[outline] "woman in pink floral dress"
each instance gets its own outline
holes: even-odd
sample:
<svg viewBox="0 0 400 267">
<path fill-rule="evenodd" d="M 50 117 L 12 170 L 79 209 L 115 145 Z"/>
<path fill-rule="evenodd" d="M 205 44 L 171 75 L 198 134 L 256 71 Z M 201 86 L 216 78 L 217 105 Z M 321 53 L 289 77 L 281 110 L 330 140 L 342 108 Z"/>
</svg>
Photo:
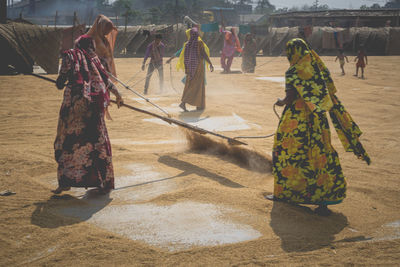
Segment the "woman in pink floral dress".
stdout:
<svg viewBox="0 0 400 267">
<path fill-rule="evenodd" d="M 59 115 L 57 134 L 54 144 L 55 158 L 58 164 L 58 188 L 51 192 L 58 194 L 73 187 L 97 187 L 103 193 L 107 193 L 114 188 L 114 177 L 112 161 L 111 147 L 104 118 L 105 113 L 110 101 L 109 90 L 117 97 L 118 107 L 122 103 L 122 99 L 114 84 L 110 80 L 106 72 L 95 52 L 95 45 L 93 39 L 87 35 L 83 35 L 76 40 L 74 49 L 67 50 L 63 53 L 61 69 L 57 81 L 57 88 L 63 89 L 68 80 Z"/>
</svg>

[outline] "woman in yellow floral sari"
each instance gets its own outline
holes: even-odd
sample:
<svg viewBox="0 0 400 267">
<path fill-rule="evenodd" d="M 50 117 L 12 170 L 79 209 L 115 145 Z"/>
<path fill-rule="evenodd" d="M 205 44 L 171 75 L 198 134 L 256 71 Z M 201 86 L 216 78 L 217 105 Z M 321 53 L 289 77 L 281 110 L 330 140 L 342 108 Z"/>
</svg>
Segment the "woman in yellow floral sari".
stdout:
<svg viewBox="0 0 400 267">
<path fill-rule="evenodd" d="M 275 102 L 279 106 L 285 106 L 275 137 L 273 151 L 274 194 L 266 197 L 271 200 L 280 200 L 292 203 L 303 204 L 311 204 L 320 205 L 315 211 L 323 216 L 331 213 L 326 205 L 338 204 L 346 197 L 346 180 L 343 174 L 337 153 L 331 144 L 330 130 L 326 113 L 329 112 L 331 119 L 340 139 L 346 150 L 354 152 L 358 157 L 370 164 L 370 159 L 359 141 L 361 131 L 341 104 L 335 94 L 336 90 L 329 71 L 316 53 L 301 39 L 293 39 L 286 44 L 286 51 L 290 66 L 286 73 L 286 97 Z"/>
</svg>

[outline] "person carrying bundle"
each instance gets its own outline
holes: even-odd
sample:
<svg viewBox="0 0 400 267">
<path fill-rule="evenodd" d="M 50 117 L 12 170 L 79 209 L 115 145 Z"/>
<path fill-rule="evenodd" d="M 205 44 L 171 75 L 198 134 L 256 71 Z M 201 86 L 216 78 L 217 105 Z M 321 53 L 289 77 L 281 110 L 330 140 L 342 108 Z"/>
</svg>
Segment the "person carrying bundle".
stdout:
<svg viewBox="0 0 400 267">
<path fill-rule="evenodd" d="M 75 41 L 75 48 L 65 51 L 62 56 L 62 64 L 56 83 L 58 89 L 63 89 L 67 80 L 68 83 L 64 91 L 64 97 L 60 110 L 56 138 L 54 143 L 55 159 L 58 164 L 57 174 L 58 178 L 58 189 L 51 191 L 57 195 L 73 187 L 97 187 L 101 193 L 107 193 L 114 188 L 114 176 L 110 141 L 108 135 L 104 117 L 110 101 L 109 91 L 116 96 L 118 108 L 123 102 L 122 98 L 115 86 L 109 78 L 105 69 L 95 52 L 95 44 L 93 38 L 88 35 L 82 35 Z"/>
<path fill-rule="evenodd" d="M 351 151 L 359 158 L 370 164 L 370 159 L 359 140 L 361 131 L 335 95 L 336 89 L 329 71 L 316 53 L 301 39 L 291 39 L 286 46 L 286 54 L 291 66 L 286 72 L 286 98 L 277 100 L 276 105 L 285 107 L 281 117 L 275 137 L 273 149 L 274 194 L 265 197 L 268 199 L 284 201 L 290 203 L 319 205 L 316 212 L 322 215 L 327 215 L 331 212 L 326 206 L 341 203 L 346 196 L 346 180 L 343 174 L 338 155 L 331 143 L 331 136 L 326 111 L 330 114 L 333 124 L 346 151 Z"/>
</svg>

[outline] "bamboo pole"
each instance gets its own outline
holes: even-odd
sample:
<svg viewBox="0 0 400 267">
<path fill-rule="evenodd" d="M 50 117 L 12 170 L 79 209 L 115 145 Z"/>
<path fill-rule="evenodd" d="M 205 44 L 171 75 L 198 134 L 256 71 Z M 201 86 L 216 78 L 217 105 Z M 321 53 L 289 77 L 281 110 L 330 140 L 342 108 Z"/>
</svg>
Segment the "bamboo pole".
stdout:
<svg viewBox="0 0 400 267">
<path fill-rule="evenodd" d="M 246 145 L 248 144 L 238 140 L 210 131 L 189 124 L 175 119 L 159 115 L 155 113 L 135 107 L 124 103 L 122 103 L 121 106 L 125 107 L 132 110 L 152 116 L 160 119 L 170 124 L 174 124 L 176 125 L 201 134 L 209 134 L 227 140 L 230 145 Z M 38 78 L 54 83 L 56 83 L 57 82 L 53 79 L 36 74 L 32 73 L 28 73 L 31 75 Z M 117 101 L 113 100 L 111 100 L 111 102 L 117 104 Z"/>
<path fill-rule="evenodd" d="M 55 16 L 55 23 L 54 26 L 56 30 L 57 27 L 57 23 L 58 15 L 58 11 L 56 11 Z"/>
<path fill-rule="evenodd" d="M 229 144 L 234 145 L 246 145 L 248 144 L 238 140 L 210 131 L 189 124 L 175 119 L 159 115 L 155 113 L 138 108 L 131 106 L 127 104 L 123 103 L 121 106 L 128 108 L 132 110 L 136 111 L 156 117 L 170 124 L 174 124 L 176 125 L 201 134 L 208 134 L 216 136 L 227 140 Z M 114 100 L 111 100 L 112 103 L 118 103 Z"/>
</svg>

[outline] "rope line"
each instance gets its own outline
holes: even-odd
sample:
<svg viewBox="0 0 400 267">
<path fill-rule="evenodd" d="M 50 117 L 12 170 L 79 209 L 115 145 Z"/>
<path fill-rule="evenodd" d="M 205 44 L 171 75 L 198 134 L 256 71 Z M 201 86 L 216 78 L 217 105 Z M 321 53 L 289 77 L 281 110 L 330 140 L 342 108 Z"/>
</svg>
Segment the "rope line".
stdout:
<svg viewBox="0 0 400 267">
<path fill-rule="evenodd" d="M 170 67 L 170 81 L 172 89 L 177 93 L 179 93 L 174 86 L 173 82 L 172 71 L 172 65 L 173 64 L 169 63 Z"/>
<path fill-rule="evenodd" d="M 171 117 L 171 115 L 159 106 L 156 104 L 150 101 L 149 99 L 138 93 L 113 75 L 111 73 L 107 72 L 108 75 L 116 80 L 124 87 L 128 90 L 132 92 L 138 96 L 143 99 L 148 103 L 152 105 L 163 112 L 165 114 L 169 117 Z"/>
<path fill-rule="evenodd" d="M 275 133 L 271 134 L 263 136 L 239 136 L 232 138 L 235 139 L 262 139 L 271 137 L 275 135 Z M 276 104 L 273 105 L 273 110 L 275 114 L 278 118 L 280 121 L 280 116 L 278 114 L 276 110 Z"/>
<path fill-rule="evenodd" d="M 131 77 L 126 83 L 129 84 L 135 77 L 136 79 L 136 76 L 144 70 L 141 69 Z M 151 62 L 145 64 L 145 69 L 150 63 Z"/>
</svg>

